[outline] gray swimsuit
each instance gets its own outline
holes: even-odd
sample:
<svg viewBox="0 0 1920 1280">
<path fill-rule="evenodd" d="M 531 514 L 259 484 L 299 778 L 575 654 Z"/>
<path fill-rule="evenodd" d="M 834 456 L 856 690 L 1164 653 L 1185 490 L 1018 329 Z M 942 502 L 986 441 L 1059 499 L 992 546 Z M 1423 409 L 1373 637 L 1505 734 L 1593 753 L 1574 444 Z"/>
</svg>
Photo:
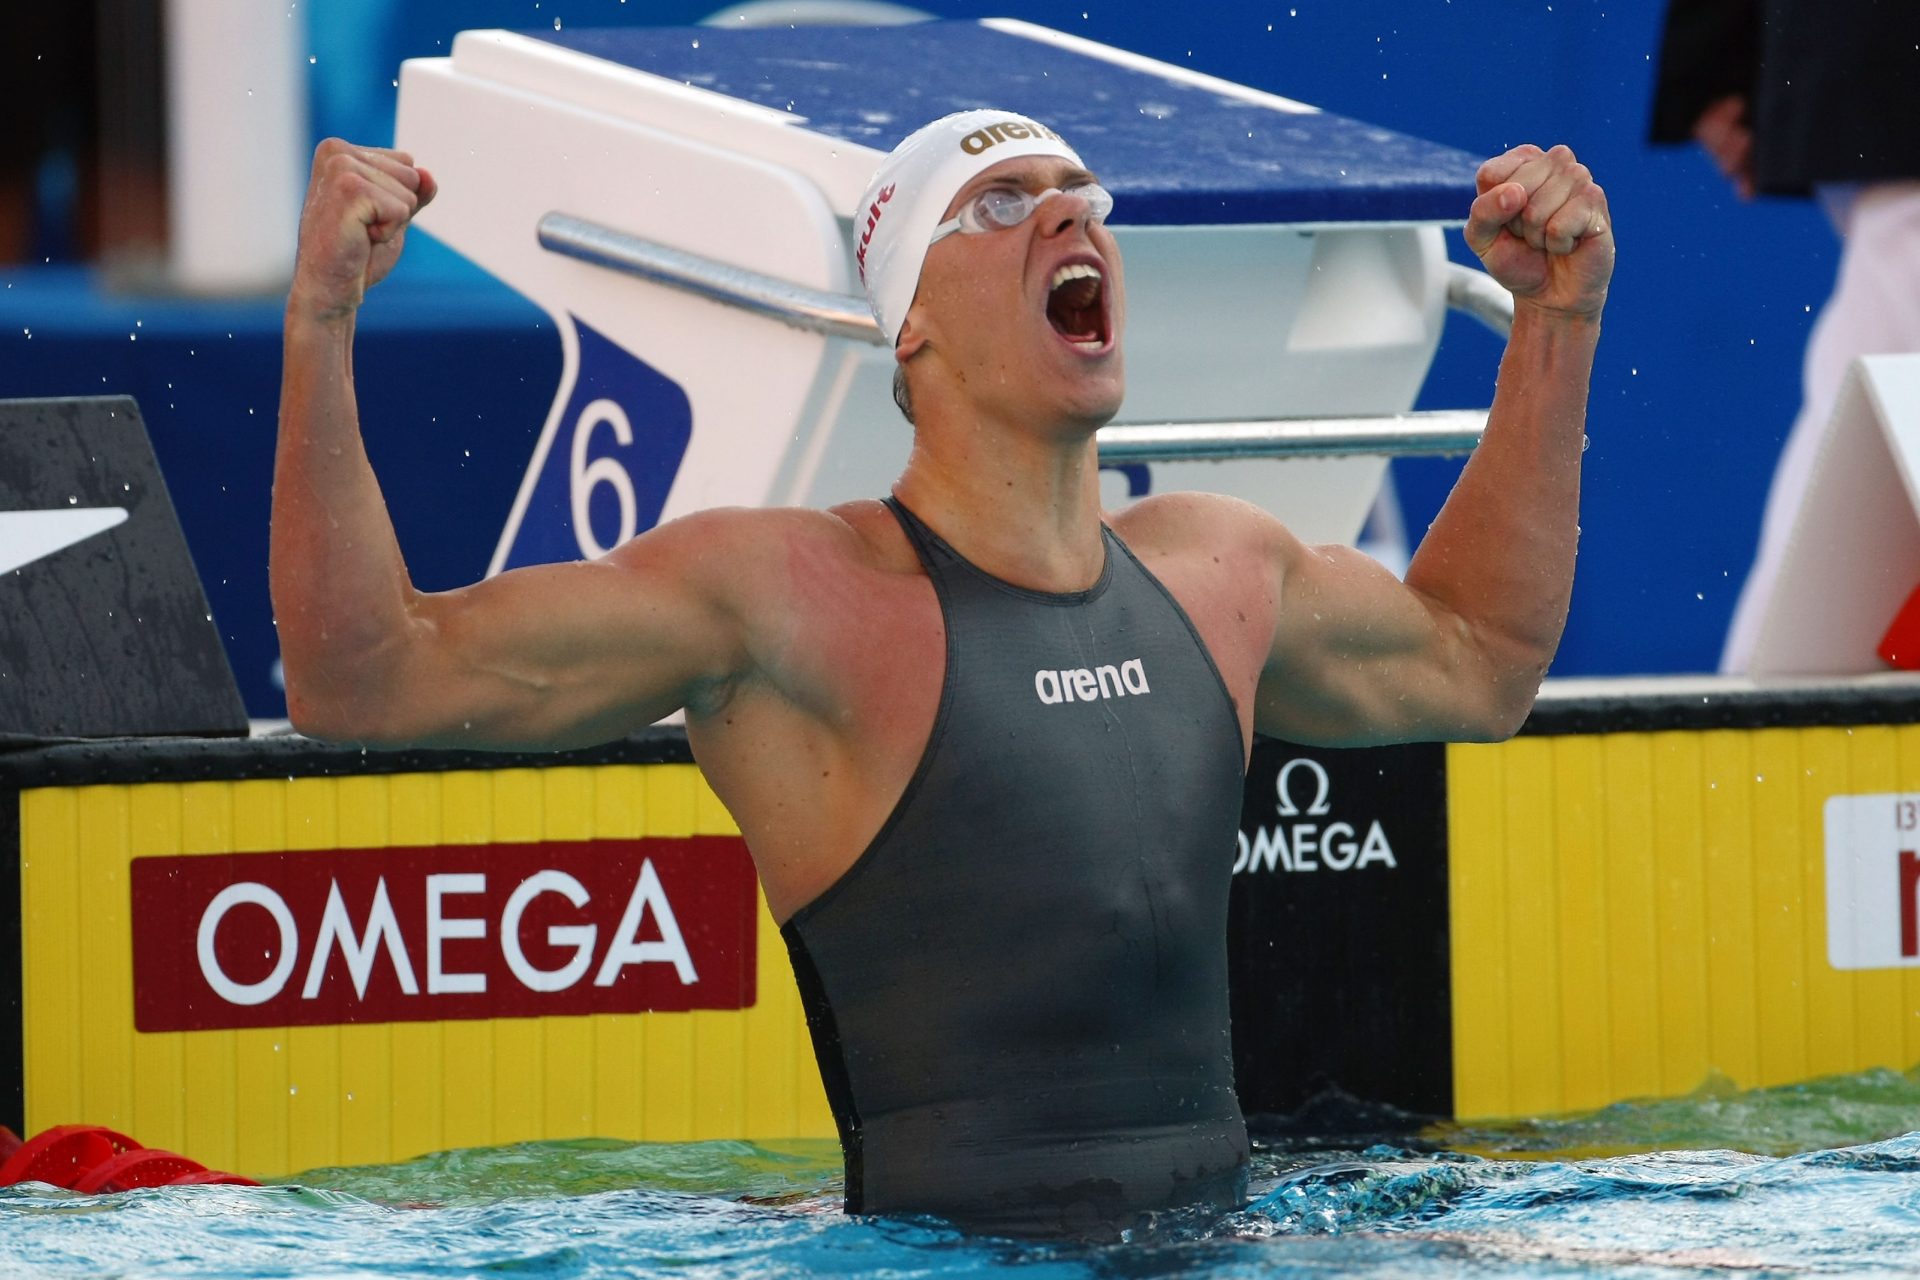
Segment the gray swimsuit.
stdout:
<svg viewBox="0 0 1920 1280">
<path fill-rule="evenodd" d="M 1196 1203 L 1231 1206 L 1243 1197 L 1248 1140 L 1234 1090 L 1226 973 L 1226 916 L 1244 767 L 1240 730 L 1222 679 L 1184 611 L 1108 529 L 1103 576 L 1086 592 L 1053 595 L 1019 588 L 976 569 L 896 501 L 889 501 L 936 587 L 948 636 L 943 695 L 923 758 L 891 815 L 856 865 L 783 927 L 846 1159 L 846 1207 L 851 1212 L 932 1214 L 989 1234 L 1110 1236 L 1159 1210 Z"/>
</svg>

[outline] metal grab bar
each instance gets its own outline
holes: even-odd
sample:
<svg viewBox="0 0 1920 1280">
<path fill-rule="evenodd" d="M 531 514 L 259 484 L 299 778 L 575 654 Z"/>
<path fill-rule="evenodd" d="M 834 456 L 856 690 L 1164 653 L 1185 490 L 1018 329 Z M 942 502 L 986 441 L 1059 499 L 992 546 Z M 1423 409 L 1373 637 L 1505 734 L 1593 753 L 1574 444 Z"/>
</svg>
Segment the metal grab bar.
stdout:
<svg viewBox="0 0 1920 1280">
<path fill-rule="evenodd" d="M 549 211 L 537 224 L 538 243 L 550 251 L 761 314 L 799 328 L 882 346 L 886 344 L 864 298 L 823 291 L 663 245 L 565 213 Z M 1450 262 L 1445 275 L 1448 307 L 1470 314 L 1504 337 L 1510 332 L 1513 314 L 1512 295 L 1482 272 Z"/>
<path fill-rule="evenodd" d="M 1446 273 L 1446 294 L 1448 306 L 1474 317 L 1504 339 L 1510 335 L 1514 314 L 1513 295 L 1484 272 L 1449 261 Z"/>
<path fill-rule="evenodd" d="M 1101 462 L 1123 463 L 1382 454 L 1397 456 L 1462 454 L 1473 450 L 1488 419 L 1486 410 L 1445 410 L 1386 416 L 1179 424 L 1124 425 L 1104 427 L 1096 435 Z"/>
<path fill-rule="evenodd" d="M 1486 411 L 1463 410 L 1371 417 L 1110 426 L 1097 433 L 1102 460 L 1128 462 L 1298 456 L 1456 454 L 1472 450 L 1485 426 Z M 863 298 L 819 290 L 673 248 L 567 214 L 550 211 L 537 225 L 538 242 L 547 250 L 763 315 L 801 329 L 883 346 L 887 345 Z M 1511 328 L 1512 296 L 1482 273 L 1449 262 L 1447 276 L 1448 305 L 1471 314 L 1504 336 Z"/>
<path fill-rule="evenodd" d="M 764 315 L 801 329 L 866 342 L 880 347 L 887 344 L 864 298 L 822 291 L 659 244 L 564 213 L 549 212 L 537 224 L 538 243 L 547 250 Z"/>
</svg>

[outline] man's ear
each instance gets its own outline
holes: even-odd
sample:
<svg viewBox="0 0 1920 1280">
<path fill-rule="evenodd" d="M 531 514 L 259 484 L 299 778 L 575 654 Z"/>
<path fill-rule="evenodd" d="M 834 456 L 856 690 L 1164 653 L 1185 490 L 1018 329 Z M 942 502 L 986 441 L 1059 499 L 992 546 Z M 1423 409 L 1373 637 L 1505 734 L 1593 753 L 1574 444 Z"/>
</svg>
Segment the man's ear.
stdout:
<svg viewBox="0 0 1920 1280">
<path fill-rule="evenodd" d="M 918 321 L 919 308 L 917 301 L 909 310 L 895 345 L 896 360 L 903 364 L 912 358 L 928 341 Z"/>
</svg>

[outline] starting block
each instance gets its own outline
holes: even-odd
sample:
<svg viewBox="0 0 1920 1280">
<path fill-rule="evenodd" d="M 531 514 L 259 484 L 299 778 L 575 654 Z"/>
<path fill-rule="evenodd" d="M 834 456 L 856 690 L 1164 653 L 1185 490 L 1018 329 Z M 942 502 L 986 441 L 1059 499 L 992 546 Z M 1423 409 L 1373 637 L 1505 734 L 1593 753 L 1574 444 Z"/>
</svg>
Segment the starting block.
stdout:
<svg viewBox="0 0 1920 1280">
<path fill-rule="evenodd" d="M 1159 489 L 1209 488 L 1273 509 L 1308 541 L 1353 541 L 1374 499 L 1389 453 L 1416 448 L 1355 442 L 1354 427 L 1407 424 L 1462 269 L 1448 266 L 1441 228 L 1462 223 L 1473 196 L 1476 157 L 1028 23 L 997 19 L 881 27 L 715 28 L 462 32 L 447 57 L 408 61 L 401 72 L 397 142 L 439 178 L 440 194 L 419 225 L 546 309 L 563 338 L 562 379 L 490 569 L 595 555 L 660 521 L 713 505 L 820 505 L 886 493 L 912 443 L 889 395 L 894 365 L 859 295 L 853 259 L 855 203 L 884 153 L 921 124 L 951 111 L 991 104 L 1046 120 L 1074 144 L 1117 198 L 1110 224 L 1127 265 L 1129 394 L 1119 426 L 1102 433 L 1103 497 L 1113 506 Z M 1140 424 L 1233 424 L 1269 436 L 1276 419 L 1303 420 L 1306 458 L 1250 457 L 1231 441 L 1198 451 L 1140 438 Z M 1465 452 L 1478 432 L 1471 412 L 1465 429 L 1422 451 Z"/>
<path fill-rule="evenodd" d="M 1860 675 L 1884 670 L 1889 663 L 1912 667 L 1912 650 L 1900 661 L 1903 636 L 1910 636 L 1913 623 L 1902 607 L 1920 584 L 1920 354 L 1859 357 L 1848 371 L 1819 447 L 1802 501 L 1756 634 L 1750 667 L 1753 676 Z"/>
</svg>

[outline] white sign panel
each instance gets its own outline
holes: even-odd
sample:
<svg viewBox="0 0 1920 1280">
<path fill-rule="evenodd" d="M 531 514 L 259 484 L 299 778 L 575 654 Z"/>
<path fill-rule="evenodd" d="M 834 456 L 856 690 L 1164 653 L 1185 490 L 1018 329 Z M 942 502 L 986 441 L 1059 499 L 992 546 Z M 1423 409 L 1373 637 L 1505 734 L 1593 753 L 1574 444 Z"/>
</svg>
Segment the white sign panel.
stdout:
<svg viewBox="0 0 1920 1280">
<path fill-rule="evenodd" d="M 1920 966 L 1920 903 L 1915 902 L 1920 886 L 1920 792 L 1830 797 L 1824 811 L 1829 961 L 1834 968 L 1845 970 Z"/>
</svg>

